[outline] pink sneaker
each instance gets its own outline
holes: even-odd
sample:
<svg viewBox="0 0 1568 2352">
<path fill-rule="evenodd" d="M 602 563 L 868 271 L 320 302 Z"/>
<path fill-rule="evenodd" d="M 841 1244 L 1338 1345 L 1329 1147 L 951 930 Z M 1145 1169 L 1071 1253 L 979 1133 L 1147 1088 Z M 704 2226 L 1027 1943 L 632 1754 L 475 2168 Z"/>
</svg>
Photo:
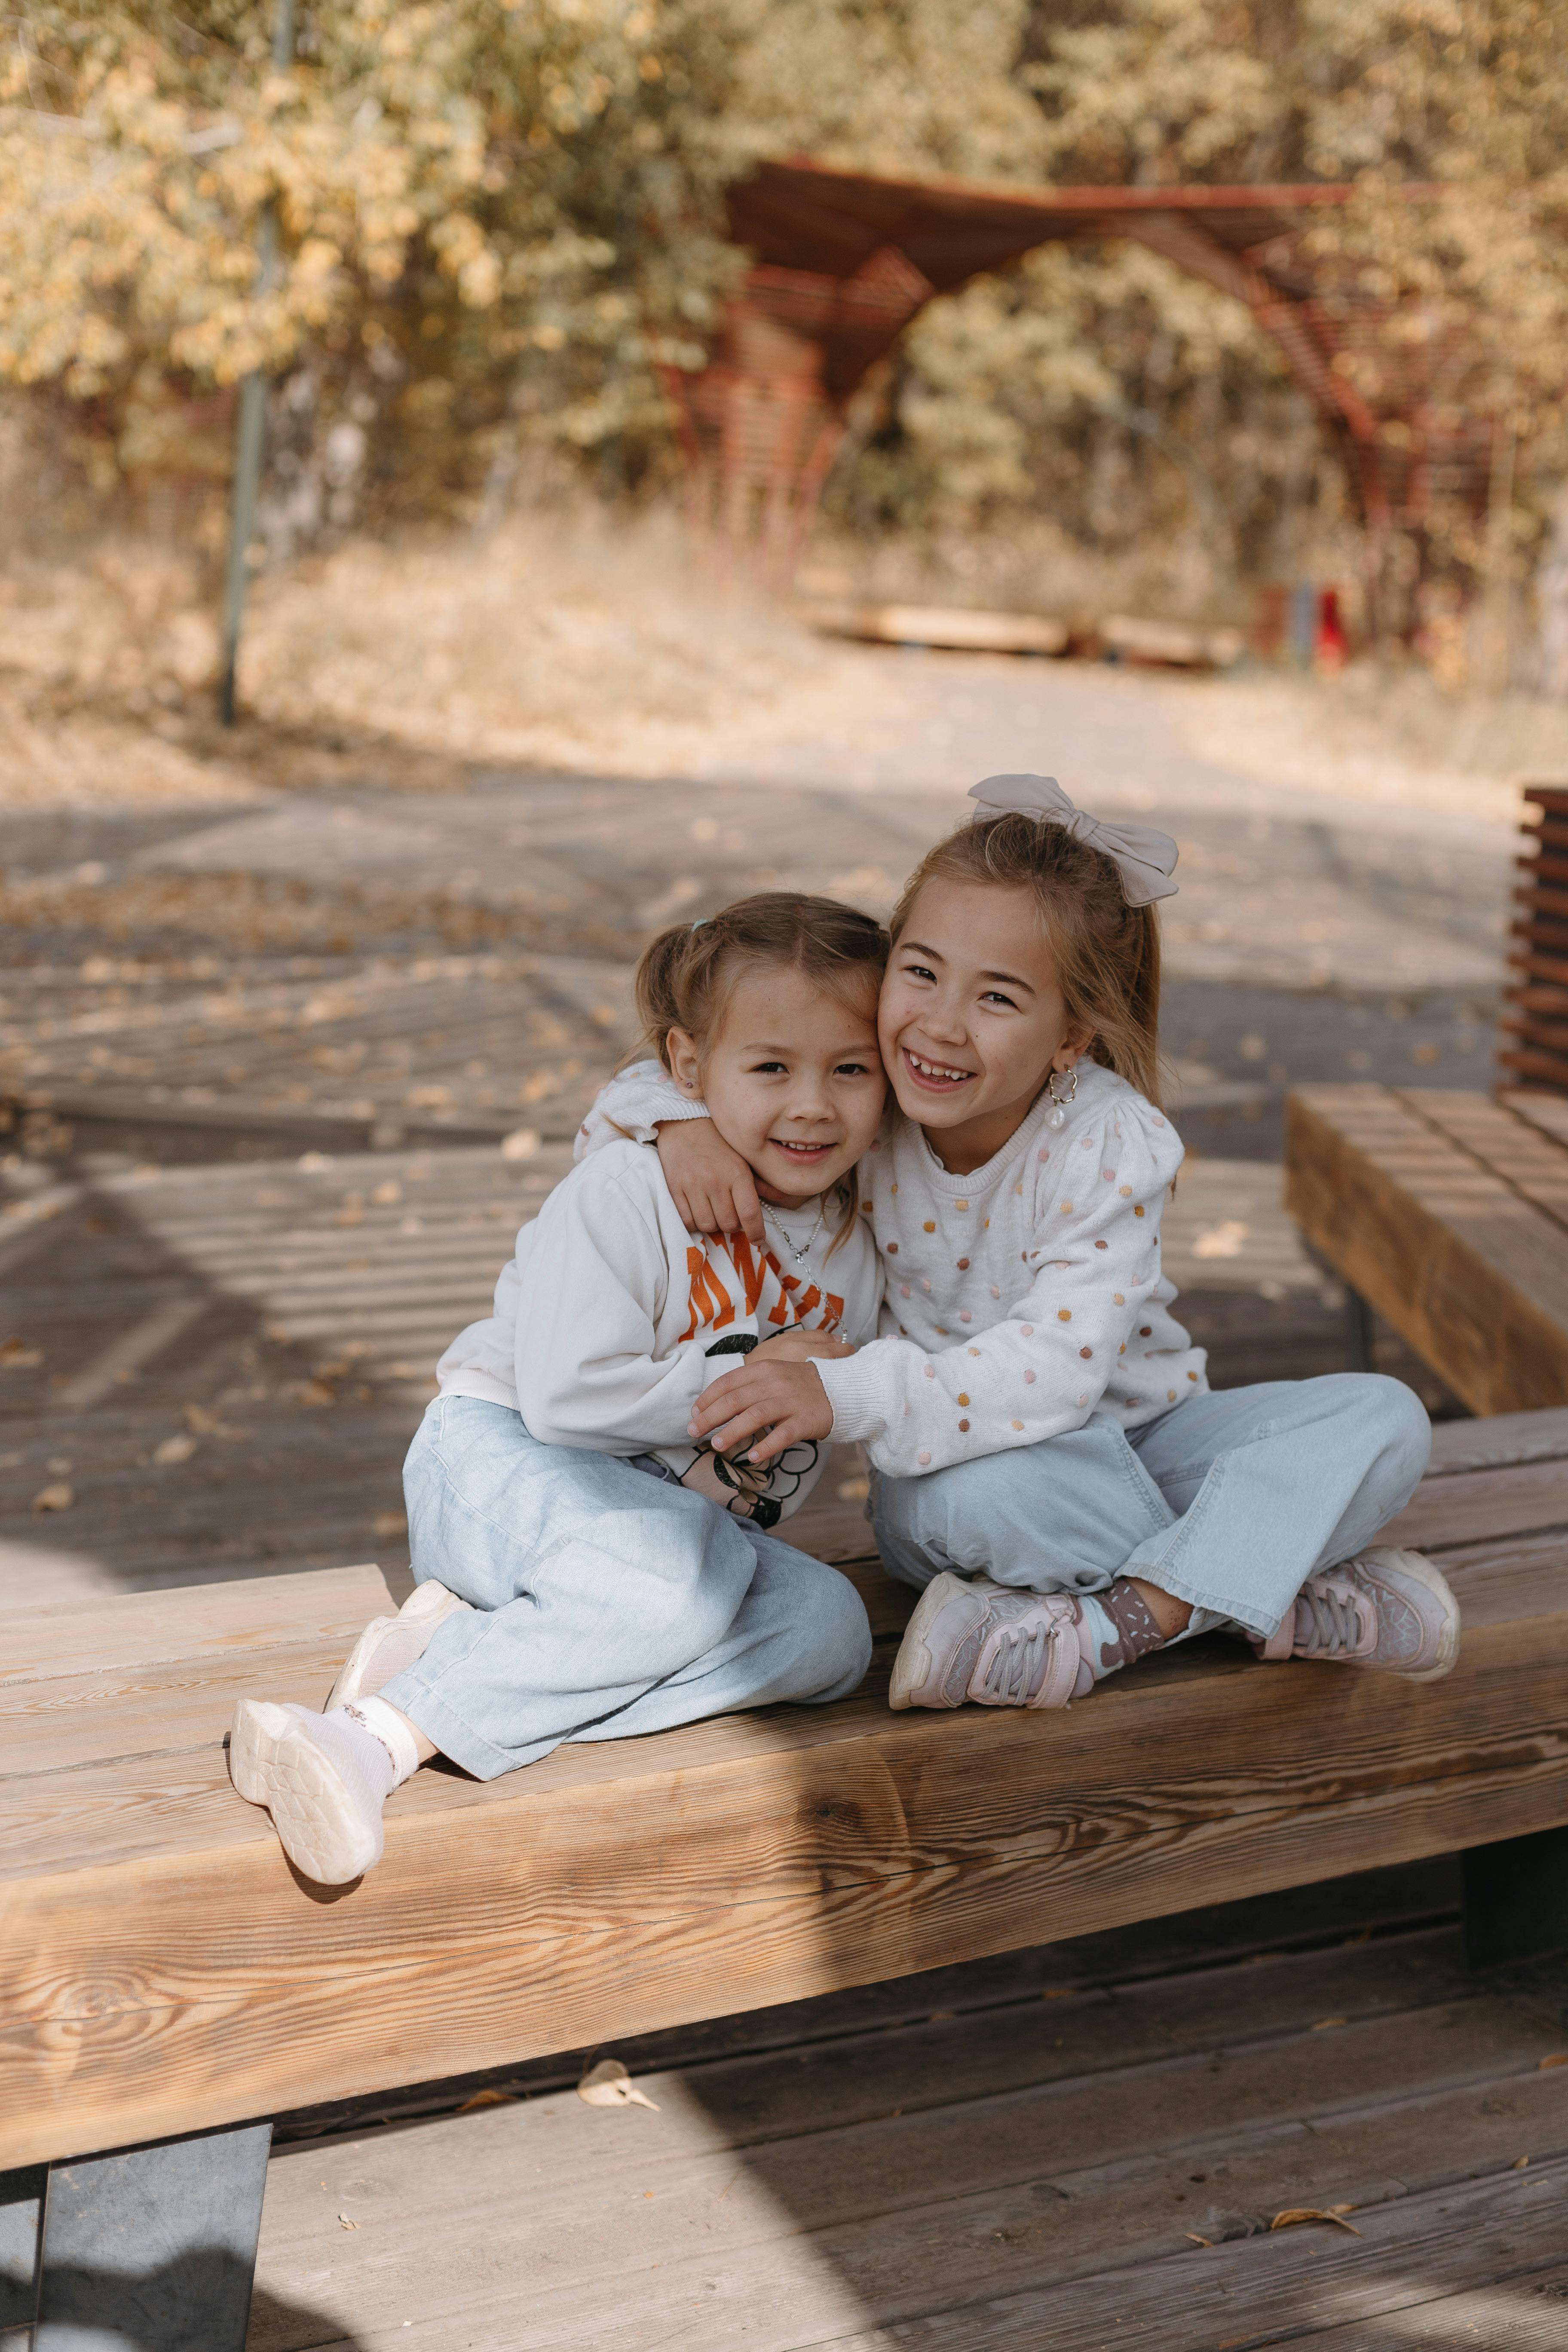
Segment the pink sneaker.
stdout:
<svg viewBox="0 0 1568 2352">
<path fill-rule="evenodd" d="M 1079 1609 L 1070 1597 L 1005 1587 L 982 1575 L 968 1579 L 942 1571 L 925 1590 L 911 1617 L 894 1666 L 889 1695 L 890 1707 L 954 1707 L 970 1699 L 984 1705 L 1059 1708 L 1092 1687 L 1092 1677 L 1079 1645 Z"/>
<path fill-rule="evenodd" d="M 1270 1662 L 1294 1658 L 1352 1664 L 1396 1673 L 1415 1681 L 1437 1679 L 1450 1672 L 1458 1656 L 1460 1612 L 1445 1578 L 1424 1555 L 1409 1550 L 1381 1547 L 1308 1579 L 1279 1630 L 1267 1640 L 1250 1635 L 1251 1647 Z"/>
</svg>

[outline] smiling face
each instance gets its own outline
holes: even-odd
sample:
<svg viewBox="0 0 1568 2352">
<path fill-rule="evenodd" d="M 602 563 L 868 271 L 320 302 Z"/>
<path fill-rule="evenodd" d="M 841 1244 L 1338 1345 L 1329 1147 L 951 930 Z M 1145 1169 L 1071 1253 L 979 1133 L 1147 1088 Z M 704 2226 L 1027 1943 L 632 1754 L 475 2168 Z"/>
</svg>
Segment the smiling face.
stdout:
<svg viewBox="0 0 1568 2352">
<path fill-rule="evenodd" d="M 839 999 L 790 969 L 753 968 L 742 971 L 730 990 L 721 1022 L 705 1052 L 681 1029 L 669 1030 L 667 1046 L 672 1076 L 684 1092 L 706 1101 L 717 1132 L 747 1160 L 774 1198 L 806 1202 L 837 1183 L 871 1146 L 885 1106 L 886 1079 L 878 1050 L 874 976 L 868 966 L 859 1001 Z"/>
<path fill-rule="evenodd" d="M 921 888 L 889 961 L 877 1021 L 883 1057 L 901 1109 L 924 1129 L 942 1165 L 954 1173 L 970 1173 L 999 1151 L 1027 1114 L 1053 1068 L 1069 1070 L 1088 1048 L 1092 1032 L 1069 1020 L 1037 900 L 1028 887 L 934 877 Z"/>
</svg>

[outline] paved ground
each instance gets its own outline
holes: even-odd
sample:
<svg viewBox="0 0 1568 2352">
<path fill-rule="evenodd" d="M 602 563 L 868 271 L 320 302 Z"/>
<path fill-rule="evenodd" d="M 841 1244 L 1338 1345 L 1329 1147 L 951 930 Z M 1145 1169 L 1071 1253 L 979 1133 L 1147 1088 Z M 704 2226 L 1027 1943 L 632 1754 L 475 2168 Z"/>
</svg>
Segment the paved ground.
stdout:
<svg viewBox="0 0 1568 2352">
<path fill-rule="evenodd" d="M 1511 838 L 1492 821 L 1268 784 L 1187 751 L 1158 695 L 1106 671 L 890 654 L 909 685 L 901 721 L 873 740 L 784 743 L 770 766 L 668 783 L 482 772 L 446 792 L 342 772 L 330 789 L 272 790 L 249 807 L 0 815 L 0 1081 L 20 1104 L 0 1166 L 0 1589 L 181 1581 L 374 1553 L 402 1565 L 397 1466 L 443 1340 L 482 1305 L 514 1225 L 559 1172 L 580 1105 L 631 1042 L 629 967 L 651 930 L 768 884 L 822 888 L 885 908 L 916 856 L 966 808 L 963 785 L 987 769 L 1050 767 L 1084 800 L 1154 817 L 1180 837 L 1182 894 L 1167 907 L 1167 1034 L 1176 1112 L 1194 1157 L 1172 1213 L 1171 1260 L 1223 1382 L 1332 1369 L 1345 1360 L 1342 1299 L 1304 1255 L 1277 1207 L 1283 1096 L 1289 1083 L 1353 1076 L 1487 1086 Z M 1442 1410 L 1444 1391 L 1384 1337 L 1384 1356 Z"/>
</svg>

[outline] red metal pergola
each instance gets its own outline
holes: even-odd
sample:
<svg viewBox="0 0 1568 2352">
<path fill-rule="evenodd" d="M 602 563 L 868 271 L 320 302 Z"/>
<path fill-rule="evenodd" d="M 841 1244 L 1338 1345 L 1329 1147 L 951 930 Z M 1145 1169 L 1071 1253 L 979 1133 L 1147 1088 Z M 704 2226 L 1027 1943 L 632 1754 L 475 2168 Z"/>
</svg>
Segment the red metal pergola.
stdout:
<svg viewBox="0 0 1568 2352">
<path fill-rule="evenodd" d="M 703 372 L 665 371 L 678 415 L 695 515 L 735 549 L 753 544 L 768 570 L 789 570 L 842 436 L 849 398 L 926 302 L 1046 243 L 1133 238 L 1243 303 L 1280 350 L 1292 375 L 1348 447 L 1365 517 L 1373 530 L 1421 521 L 1436 496 L 1484 503 L 1491 464 L 1493 425 L 1444 393 L 1459 360 L 1447 328 L 1410 309 L 1369 299 L 1352 276 L 1305 250 L 1312 225 L 1362 194 L 1351 185 L 1000 188 L 946 180 L 899 181 L 795 158 L 763 163 L 728 194 L 731 236 L 757 257 Z"/>
</svg>

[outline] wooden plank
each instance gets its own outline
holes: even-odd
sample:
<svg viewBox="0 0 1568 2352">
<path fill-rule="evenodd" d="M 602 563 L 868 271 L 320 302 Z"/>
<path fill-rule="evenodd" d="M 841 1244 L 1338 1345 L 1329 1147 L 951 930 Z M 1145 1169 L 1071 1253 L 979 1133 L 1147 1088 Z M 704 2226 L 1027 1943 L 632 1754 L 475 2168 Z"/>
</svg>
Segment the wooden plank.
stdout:
<svg viewBox="0 0 1568 2352">
<path fill-rule="evenodd" d="M 5 1791 L 14 1779 L 32 1780 L 111 1759 L 117 1767 L 137 1755 L 171 1756 L 206 1747 L 216 1751 L 228 1729 L 237 1697 L 271 1698 L 321 1708 L 353 1638 L 277 1643 L 228 1654 L 114 1667 L 76 1675 L 62 1673 L 0 1686 L 0 1819 L 4 1818 Z"/>
<path fill-rule="evenodd" d="M 1336 1269 L 1476 1411 L 1481 1414 L 1568 1403 L 1568 1253 L 1559 1226 L 1383 1087 L 1298 1089 L 1288 1097 L 1287 1204 Z"/>
<path fill-rule="evenodd" d="M 433 2190 L 446 2263 L 433 2278 L 426 2234 L 384 2206 L 361 2148 L 348 2165 L 317 2158 L 314 2244 L 267 2271 L 282 2284 L 317 2275 L 342 2211 L 357 2224 L 353 2294 L 334 2260 L 340 2315 L 435 2318 L 441 2305 L 467 2345 L 494 2343 L 526 2295 L 529 2352 L 595 2352 L 675 2338 L 704 2273 L 720 2298 L 700 2298 L 709 2338 L 778 2352 L 838 2340 L 847 2311 L 889 2326 L 936 2313 L 960 2323 L 997 2300 L 1070 2288 L 1138 2261 L 1168 2273 L 1194 2252 L 1186 2232 L 1257 2245 L 1276 2211 L 1331 2201 L 1352 2204 L 1361 2231 L 1451 2177 L 1457 2145 L 1473 2152 L 1473 2169 L 1505 2178 L 1521 2137 L 1552 2140 L 1568 2115 L 1568 2087 L 1483 2073 L 1463 2090 L 1426 2090 L 1418 2073 L 1436 2025 L 1393 2021 L 1386 2040 L 1406 2043 L 1383 2097 L 1347 2115 L 1349 2051 L 1282 2074 L 1279 2052 L 1244 2046 L 1017 2095 L 882 2116 L 840 2131 L 808 2131 L 744 2153 L 656 2154 L 657 2123 L 594 2183 L 558 2176 L 548 2153 L 550 2112 L 539 2116 L 528 2170 L 498 2128 Z M 463 2126 L 434 2126 L 437 2166 Z"/>
<path fill-rule="evenodd" d="M 270 1837 L 8 1881 L 0 1910 L 0 1968 L 9 2003 L 0 2028 L 0 2163 L 10 2164 L 375 2088 L 405 2078 L 410 2047 L 430 2075 L 459 2073 L 730 2009 L 757 2006 L 1176 1910 L 1555 1824 L 1568 1818 L 1568 1729 L 1562 1721 L 1568 1620 L 1556 1615 L 1481 1626 L 1447 1683 L 1411 1689 L 1374 1677 L 1256 1666 L 1240 1648 L 1166 1655 L 1064 1716 L 889 1714 L 879 1676 L 823 1719 L 802 1708 L 707 1725 L 662 1739 L 570 1749 L 489 1787 L 426 1771 L 391 1802 L 385 1861 L 358 1887 L 331 1899 L 298 1885 Z"/>
<path fill-rule="evenodd" d="M 1520 1412 L 1439 1423 L 1434 1427 L 1431 1457 L 1425 1483 L 1479 1469 L 1568 1457 L 1568 1410 Z"/>
<path fill-rule="evenodd" d="M 426 2222 L 450 2207 L 514 2194 L 500 2166 L 528 2175 L 547 2159 L 553 2190 L 584 2189 L 625 2168 L 668 2168 L 734 2152 L 830 2144 L 802 2168 L 805 2191 L 834 2165 L 831 2141 L 871 2130 L 930 2153 L 945 2141 L 963 2167 L 937 2155 L 932 2168 L 951 2191 L 1016 2175 L 1017 2110 L 1033 2104 L 1037 2121 L 1025 2128 L 1055 2171 L 1139 2159 L 1153 2145 L 1247 2125 L 1281 2108 L 1330 2114 L 1434 2091 L 1536 2080 L 1542 2029 L 1515 2008 L 1464 1990 L 1457 1955 L 1449 1970 L 1459 2005 L 1423 2001 L 1430 1984 L 1399 1969 L 1397 1951 L 1364 1962 L 1364 1952 L 1271 1959 L 1239 1979 L 1230 1969 L 1106 1993 L 1018 2000 L 967 2016 L 897 2023 L 811 2046 L 721 2056 L 698 2067 L 631 2069 L 658 2110 L 630 2141 L 570 2095 L 448 2117 L 376 2144 L 377 2160 L 368 2170 L 353 2141 L 304 2146 L 292 2169 L 301 2182 L 322 2170 L 345 2187 L 357 2177 L 354 2216 L 368 2226 L 398 2223 L 415 2208 Z M 268 2233 L 274 2246 L 313 2235 L 315 2194 L 268 2206 Z M 838 2165 L 834 2194 L 865 2206 L 869 2167 Z M 1222 2054 L 1236 2074 L 1211 2085 L 1204 2081 Z M 977 2130 L 960 2112 L 985 2105 Z M 1361 2068 L 1365 2053 L 1373 2054 L 1375 2083 Z M 1325 2032 L 1321 2021 L 1338 2013 L 1346 2021 Z M 887 2133 L 890 2117 L 913 2128 Z"/>
<path fill-rule="evenodd" d="M 1568 1528 L 1568 1462 L 1550 1459 L 1531 1464 L 1453 1473 L 1421 1487 L 1405 1509 L 1380 1533 L 1377 1541 L 1440 1552 L 1450 1547 L 1483 1539 L 1499 1544 L 1516 1535 Z"/>
<path fill-rule="evenodd" d="M 1326 2318 L 1349 2327 L 1384 2318 L 1384 2330 L 1362 2339 L 1379 2352 L 1407 2346 L 1458 2347 L 1454 2339 L 1426 2333 L 1426 2319 L 1452 2295 L 1490 2285 L 1500 2303 L 1526 2297 L 1531 2282 L 1559 2273 L 1568 2200 L 1568 2160 L 1557 2159 L 1530 2168 L 1434 2189 L 1355 2215 L 1359 2239 L 1326 2228 L 1298 2229 L 1201 2250 L 1032 2293 L 816 2340 L 830 2352 L 1249 2352 L 1268 2345 L 1332 2343 L 1318 2331 Z M 1500 2352 L 1508 2338 L 1476 2338 L 1487 2352 Z M 469 2337 L 474 2352 L 493 2352 L 481 2337 Z"/>
<path fill-rule="evenodd" d="M 1568 1147 L 1568 1100 L 1553 1095 L 1521 1090 L 1507 1092 L 1500 1098 L 1514 1114 L 1533 1126 L 1553 1141 Z"/>
<path fill-rule="evenodd" d="M 106 1596 L 85 1607 L 79 1600 L 6 1612 L 5 1654 L 0 1660 L 0 1685 L 205 1657 L 226 1662 L 251 1649 L 300 1641 L 350 1646 L 370 1617 L 394 1607 L 380 1567 L 370 1564 L 209 1585 L 193 1590 Z"/>
<path fill-rule="evenodd" d="M 1430 2347 L 1485 2347 L 1485 2352 L 1562 2352 L 1568 2331 L 1563 2314 L 1568 2304 L 1568 2264 L 1559 2264 L 1442 2297 L 1419 2307 L 1420 2340 Z M 1397 2326 L 1393 2345 L 1385 2319 L 1381 2315 L 1313 2331 L 1310 2341 L 1314 2352 L 1394 2352 L 1394 2343 L 1411 2344 L 1409 2328 Z"/>
<path fill-rule="evenodd" d="M 1562 1227 L 1568 1227 L 1568 1150 L 1532 1123 L 1519 1118 L 1510 1108 L 1483 1095 L 1455 1090 L 1398 1089 L 1399 1098 L 1418 1117 L 1447 1137 Z"/>
</svg>

